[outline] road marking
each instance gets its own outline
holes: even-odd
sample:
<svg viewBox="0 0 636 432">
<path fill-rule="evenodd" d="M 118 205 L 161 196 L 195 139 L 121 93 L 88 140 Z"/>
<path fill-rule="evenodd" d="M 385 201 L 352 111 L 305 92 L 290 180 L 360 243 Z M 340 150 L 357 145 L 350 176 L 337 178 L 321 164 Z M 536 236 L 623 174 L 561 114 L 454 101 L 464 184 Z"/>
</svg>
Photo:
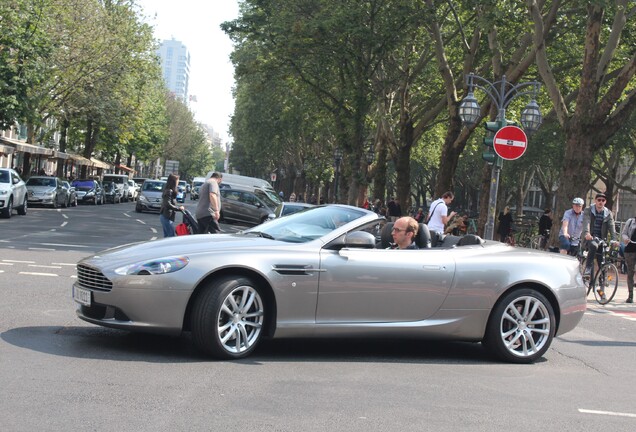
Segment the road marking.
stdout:
<svg viewBox="0 0 636 432">
<path fill-rule="evenodd" d="M 636 414 L 632 413 L 625 413 L 606 411 L 591 410 L 583 409 L 578 409 L 578 411 L 582 413 L 593 414 L 601 415 L 614 416 L 627 417 L 636 418 Z"/>
<path fill-rule="evenodd" d="M 50 263 L 53 265 L 66 266 L 71 266 L 75 267 L 76 265 L 76 263 L 61 263 L 54 262 Z"/>
<path fill-rule="evenodd" d="M 27 266 L 31 267 L 44 268 L 53 268 L 60 269 L 63 267 L 59 266 L 45 265 L 30 264 Z"/>
<path fill-rule="evenodd" d="M 63 227 L 67 225 L 69 223 L 67 221 L 63 222 L 60 226 L 61 227 Z"/>
<path fill-rule="evenodd" d="M 130 218 L 131 217 L 128 213 L 124 213 L 125 216 Z"/>
<path fill-rule="evenodd" d="M 56 246 L 69 247 L 88 248 L 89 246 L 80 245 L 68 244 L 64 244 L 46 243 L 41 243 L 41 245 L 50 246 Z"/>
<path fill-rule="evenodd" d="M 158 237 L 155 236 L 151 237 L 150 241 L 156 240 L 157 238 Z"/>
<path fill-rule="evenodd" d="M 157 230 L 155 228 L 151 227 L 151 231 L 156 234 L 157 232 Z"/>
<path fill-rule="evenodd" d="M 30 250 L 48 251 L 55 251 L 55 249 L 53 248 L 44 248 L 32 247 L 27 248 Z"/>
<path fill-rule="evenodd" d="M 13 266 L 13 263 L 4 263 L 0 262 L 0 265 Z"/>
<path fill-rule="evenodd" d="M 47 273 L 29 272 L 19 272 L 19 274 L 29 275 L 42 276 L 51 276 L 55 277 L 59 276 L 57 274 Z"/>
<path fill-rule="evenodd" d="M 62 214 L 62 216 L 66 219 L 68 219 L 68 216 L 66 214 Z"/>
<path fill-rule="evenodd" d="M 139 219 L 136 219 L 136 221 L 140 223 L 145 225 L 146 223 L 143 221 Z"/>
<path fill-rule="evenodd" d="M 28 261 L 12 260 L 8 260 L 4 259 L 6 260 L 2 260 L 3 262 L 16 263 L 32 264 L 36 264 L 35 263 L 34 261 Z"/>
<path fill-rule="evenodd" d="M 0 240 L 0 242 L 7 243 L 9 243 L 9 240 Z"/>
</svg>

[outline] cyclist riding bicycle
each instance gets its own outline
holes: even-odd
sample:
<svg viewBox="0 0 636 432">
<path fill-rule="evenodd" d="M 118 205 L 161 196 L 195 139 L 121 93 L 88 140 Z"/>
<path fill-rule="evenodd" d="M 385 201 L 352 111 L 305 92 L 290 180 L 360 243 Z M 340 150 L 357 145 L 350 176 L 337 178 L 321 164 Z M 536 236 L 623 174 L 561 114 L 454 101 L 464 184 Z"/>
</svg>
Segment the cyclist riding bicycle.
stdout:
<svg viewBox="0 0 636 432">
<path fill-rule="evenodd" d="M 611 240 L 611 243 L 615 243 L 618 237 L 615 228 L 613 213 L 609 209 L 605 207 L 606 197 L 605 193 L 598 193 L 595 198 L 595 205 L 587 208 L 583 213 L 583 221 L 582 236 L 586 241 L 586 245 L 588 253 L 584 274 L 586 276 L 591 275 L 594 257 L 596 257 L 596 253 L 599 245 L 597 239 L 606 239 Z"/>
<path fill-rule="evenodd" d="M 561 254 L 567 254 L 574 248 L 578 248 L 583 224 L 583 211 L 582 211 L 584 202 L 582 198 L 577 197 L 572 200 L 572 208 L 566 211 L 562 219 L 561 228 L 559 234 L 559 241 L 560 245 L 559 250 Z"/>
</svg>

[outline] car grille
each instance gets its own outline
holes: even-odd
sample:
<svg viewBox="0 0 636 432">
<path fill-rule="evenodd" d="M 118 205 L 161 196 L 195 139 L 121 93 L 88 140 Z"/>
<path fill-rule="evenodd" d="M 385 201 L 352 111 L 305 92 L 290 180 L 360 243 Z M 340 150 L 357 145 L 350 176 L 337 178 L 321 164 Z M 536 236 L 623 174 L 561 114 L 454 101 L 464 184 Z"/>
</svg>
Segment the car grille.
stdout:
<svg viewBox="0 0 636 432">
<path fill-rule="evenodd" d="M 105 291 L 112 291 L 112 282 L 108 279 L 98 270 L 89 266 L 78 263 L 77 267 L 78 285 L 81 287 L 92 290 Z"/>
</svg>

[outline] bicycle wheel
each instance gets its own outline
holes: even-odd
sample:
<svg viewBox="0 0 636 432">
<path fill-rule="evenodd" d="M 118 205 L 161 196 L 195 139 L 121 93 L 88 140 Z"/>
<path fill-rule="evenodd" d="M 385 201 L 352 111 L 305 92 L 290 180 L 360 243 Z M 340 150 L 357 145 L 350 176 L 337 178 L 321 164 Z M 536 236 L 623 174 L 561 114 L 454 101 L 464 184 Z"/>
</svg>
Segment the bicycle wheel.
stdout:
<svg viewBox="0 0 636 432">
<path fill-rule="evenodd" d="M 542 236 L 540 235 L 536 235 L 532 237 L 530 241 L 530 248 L 533 249 L 541 249 L 541 244 Z"/>
<path fill-rule="evenodd" d="M 618 284 L 618 271 L 615 265 L 606 263 L 601 268 L 595 275 L 594 284 L 594 294 L 597 302 L 604 305 L 610 302 L 613 298 L 615 296 Z"/>
</svg>

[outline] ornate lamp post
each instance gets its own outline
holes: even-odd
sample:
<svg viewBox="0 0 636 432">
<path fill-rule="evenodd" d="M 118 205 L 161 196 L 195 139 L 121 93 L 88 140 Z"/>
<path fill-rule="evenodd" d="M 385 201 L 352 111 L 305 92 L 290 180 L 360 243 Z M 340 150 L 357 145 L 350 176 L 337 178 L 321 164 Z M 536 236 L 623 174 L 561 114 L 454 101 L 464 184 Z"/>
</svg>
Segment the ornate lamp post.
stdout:
<svg viewBox="0 0 636 432">
<path fill-rule="evenodd" d="M 513 84 L 507 81 L 505 75 L 500 80 L 493 83 L 470 72 L 466 77 L 466 82 L 468 86 L 468 93 L 460 105 L 459 114 L 464 124 L 473 126 L 481 116 L 480 107 L 473 93 L 475 87 L 486 93 L 495 104 L 498 110 L 497 121 L 500 128 L 508 124 L 505 117 L 507 106 L 518 97 L 531 94 L 532 100 L 521 113 L 521 122 L 525 130 L 529 133 L 536 131 L 542 122 L 542 117 L 536 101 L 536 96 L 540 89 L 541 84 L 536 81 Z M 501 158 L 497 157 L 492 167 L 487 222 L 485 228 L 485 239 L 493 240 L 494 231 L 497 193 L 502 162 Z"/>
<path fill-rule="evenodd" d="M 343 156 L 343 152 L 340 148 L 336 148 L 334 152 L 335 173 L 334 194 L 334 202 L 338 202 L 338 190 L 339 172 L 340 164 L 342 160 Z"/>
</svg>

